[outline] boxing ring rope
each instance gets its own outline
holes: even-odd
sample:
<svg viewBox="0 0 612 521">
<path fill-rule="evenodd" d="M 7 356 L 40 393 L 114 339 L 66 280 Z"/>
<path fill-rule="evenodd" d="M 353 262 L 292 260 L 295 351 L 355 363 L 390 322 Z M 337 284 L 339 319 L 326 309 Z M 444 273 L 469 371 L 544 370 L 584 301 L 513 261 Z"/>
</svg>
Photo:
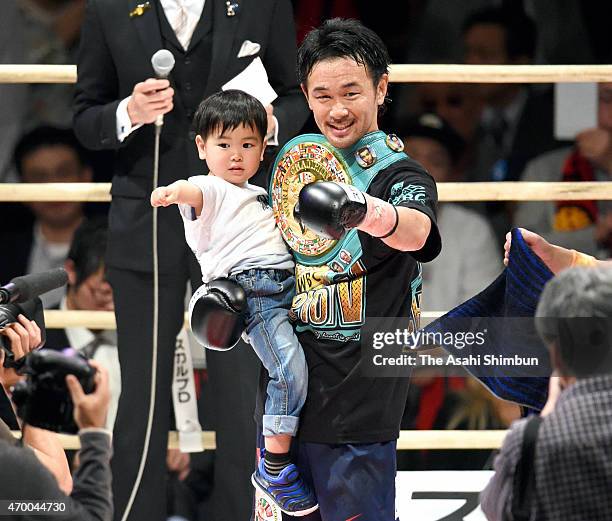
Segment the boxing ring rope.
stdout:
<svg viewBox="0 0 612 521">
<path fill-rule="evenodd" d="M 607 82 L 612 81 L 612 65 L 474 65 L 452 64 L 392 64 L 390 68 L 390 82 L 395 83 L 439 82 L 448 83 L 550 83 L 564 82 Z"/>
<path fill-rule="evenodd" d="M 105 329 L 109 330 L 116 329 L 115 314 L 110 311 L 87 311 L 65 310 L 44 310 L 45 323 L 46 329 L 58 329 L 74 327 L 82 327 L 92 329 Z M 441 317 L 446 312 L 442 311 L 421 312 L 421 317 L 425 319 L 433 319 Z M 186 312 L 184 324 L 188 328 L 188 317 Z"/>
<path fill-rule="evenodd" d="M 568 82 L 612 82 L 612 65 L 474 65 L 452 64 L 393 64 L 390 68 L 390 82 L 395 83 L 437 82 L 474 83 L 545 83 Z M 0 65 L 0 83 L 75 83 L 77 76 L 76 65 Z"/>
<path fill-rule="evenodd" d="M 77 69 L 76 65 L 48 65 L 16 64 L 2 64 L 0 67 L 0 83 L 76 83 L 77 75 Z"/>
<path fill-rule="evenodd" d="M 612 65 L 514 65 L 396 64 L 391 66 L 390 83 L 442 82 L 447 83 L 545 83 L 568 82 L 612 82 Z M 554 182 L 548 183 L 499 182 L 495 183 L 438 183 L 439 202 L 480 201 L 530 201 L 587 200 L 612 200 L 612 182 Z M 0 202 L 56 201 L 110 202 L 110 183 L 51 183 L 47 184 L 0 184 Z M 496 449 L 501 447 L 506 430 L 481 430 L 471 431 L 431 430 L 427 431 L 401 431 L 397 446 L 398 450 Z M 77 75 L 75 65 L 0 65 L 0 83 L 75 83 Z M 97 329 L 116 329 L 115 318 L 112 312 L 46 310 L 44 315 L 47 328 L 82 327 Z M 79 449 L 78 436 L 59 435 L 64 448 L 68 450 Z M 204 449 L 211 450 L 216 449 L 215 432 L 205 430 L 202 434 Z M 178 448 L 177 432 L 170 431 L 168 443 L 169 448 Z M 422 318 L 436 318 L 444 312 L 422 312 Z M 17 438 L 20 432 L 13 432 Z"/>
<path fill-rule="evenodd" d="M 425 430 L 421 431 L 401 431 L 397 444 L 397 450 L 491 450 L 500 448 L 507 431 L 503 430 Z M 65 450 L 78 450 L 81 446 L 77 435 L 58 434 L 60 441 Z M 215 433 L 211 431 L 203 431 L 202 436 L 204 450 L 214 450 L 216 446 Z M 179 449 L 178 434 L 174 431 L 169 431 L 168 448 Z M 18 438 L 22 435 L 19 431 L 13 431 L 13 435 Z"/>
<path fill-rule="evenodd" d="M 437 183 L 439 202 L 512 201 L 548 201 L 571 200 L 612 200 L 612 182 L 517 182 L 467 182 Z M 38 183 L 18 184 L 0 183 L 0 202 L 64 201 L 103 202 L 111 202 L 110 183 Z"/>
<path fill-rule="evenodd" d="M 111 183 L 0 183 L 0 202 L 49 202 L 53 201 L 72 202 L 110 202 L 111 198 L 110 193 Z"/>
</svg>

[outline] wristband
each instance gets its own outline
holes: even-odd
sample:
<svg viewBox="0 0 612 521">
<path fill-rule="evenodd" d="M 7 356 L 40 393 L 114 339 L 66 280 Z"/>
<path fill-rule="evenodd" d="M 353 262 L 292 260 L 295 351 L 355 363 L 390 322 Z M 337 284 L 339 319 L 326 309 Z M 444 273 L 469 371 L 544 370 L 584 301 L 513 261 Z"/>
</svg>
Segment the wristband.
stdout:
<svg viewBox="0 0 612 521">
<path fill-rule="evenodd" d="M 572 261 L 570 267 L 594 267 L 598 261 L 594 257 L 577 251 L 572 249 Z"/>
<path fill-rule="evenodd" d="M 392 205 L 391 205 L 395 213 L 395 223 L 391 230 L 386 234 L 382 236 L 377 237 L 375 238 L 384 239 L 390 237 L 396 230 L 398 226 L 399 222 L 399 215 L 396 206 Z"/>
</svg>

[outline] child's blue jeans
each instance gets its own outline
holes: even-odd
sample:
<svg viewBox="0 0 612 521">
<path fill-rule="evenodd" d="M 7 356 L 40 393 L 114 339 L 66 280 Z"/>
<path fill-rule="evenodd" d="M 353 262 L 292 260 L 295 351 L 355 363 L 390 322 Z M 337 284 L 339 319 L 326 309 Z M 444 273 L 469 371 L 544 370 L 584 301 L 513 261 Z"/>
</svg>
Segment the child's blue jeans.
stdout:
<svg viewBox="0 0 612 521">
<path fill-rule="evenodd" d="M 244 288 L 247 296 L 248 309 L 246 321 L 246 333 L 249 341 L 268 373 L 270 378 L 267 388 L 267 395 L 263 420 L 263 435 L 268 436 L 280 434 L 296 435 L 300 411 L 304 404 L 307 391 L 307 368 L 304 354 L 287 315 L 295 292 L 295 278 L 288 270 L 252 269 L 229 276 Z"/>
</svg>

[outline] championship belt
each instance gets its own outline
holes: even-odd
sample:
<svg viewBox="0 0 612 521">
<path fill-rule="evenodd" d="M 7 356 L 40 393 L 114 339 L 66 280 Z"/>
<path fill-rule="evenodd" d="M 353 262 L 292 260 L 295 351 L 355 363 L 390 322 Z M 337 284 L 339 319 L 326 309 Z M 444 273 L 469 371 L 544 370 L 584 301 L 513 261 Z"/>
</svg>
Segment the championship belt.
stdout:
<svg viewBox="0 0 612 521">
<path fill-rule="evenodd" d="M 270 189 L 270 198 L 276 222 L 284 239 L 293 252 L 296 262 L 296 292 L 289 315 L 295 322 L 297 332 L 310 330 L 319 338 L 342 341 L 357 340 L 360 335 L 360 329 L 365 319 L 365 267 L 361 259 L 363 253 L 357 229 L 348 230 L 339 241 L 322 237 L 298 223 L 293 214 L 302 186 L 317 181 L 332 181 L 350 184 L 365 192 L 378 172 L 407 157 L 402 151 L 404 146 L 397 136 L 377 131 L 368 134 L 351 147 L 340 150 L 329 144 L 322 135 L 308 134 L 296 137 L 285 145 L 279 154 L 274 166 Z"/>
<path fill-rule="evenodd" d="M 403 144 L 397 136 L 376 131 L 366 135 L 353 146 L 342 150 L 336 149 L 326 141 L 325 137 L 319 134 L 306 134 L 298 136 L 287 143 L 279 153 L 274 165 L 270 189 L 270 197 L 276 222 L 284 239 L 294 253 L 297 261 L 305 265 L 319 265 L 327 262 L 337 256 L 343 244 L 356 236 L 356 230 L 351 230 L 339 241 L 321 237 L 301 225 L 295 218 L 293 213 L 301 188 L 307 184 L 317 181 L 332 181 L 350 184 L 365 192 L 378 172 L 395 162 L 408 157 L 403 151 Z"/>
</svg>

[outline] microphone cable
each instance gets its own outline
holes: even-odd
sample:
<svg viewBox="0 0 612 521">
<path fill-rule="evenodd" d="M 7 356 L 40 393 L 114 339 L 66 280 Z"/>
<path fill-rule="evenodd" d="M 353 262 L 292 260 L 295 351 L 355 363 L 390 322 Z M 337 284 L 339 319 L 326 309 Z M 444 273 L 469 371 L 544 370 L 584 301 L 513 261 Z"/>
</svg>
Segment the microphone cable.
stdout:
<svg viewBox="0 0 612 521">
<path fill-rule="evenodd" d="M 142 479 L 149 449 L 156 398 L 157 364 L 159 319 L 159 269 L 158 246 L 158 208 L 153 206 L 152 223 L 153 288 L 153 326 L 151 374 L 150 399 L 143 449 L 136 478 L 121 521 L 127 521 Z M 163 125 L 163 115 L 158 115 L 154 124 L 155 143 L 154 141 L 153 190 L 157 189 L 159 182 L 159 163 L 161 130 Z M 152 60 L 154 67 L 156 55 L 163 51 L 170 53 L 165 49 L 156 53 Z M 175 63 L 172 57 L 172 64 L 171 69 Z"/>
</svg>

